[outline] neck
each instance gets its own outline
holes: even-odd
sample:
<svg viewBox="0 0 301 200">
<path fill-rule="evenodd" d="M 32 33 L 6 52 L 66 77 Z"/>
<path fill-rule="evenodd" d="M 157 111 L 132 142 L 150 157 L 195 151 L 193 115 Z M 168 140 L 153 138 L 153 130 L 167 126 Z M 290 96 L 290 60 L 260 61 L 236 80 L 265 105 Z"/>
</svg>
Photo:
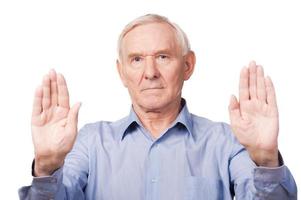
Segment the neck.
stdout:
<svg viewBox="0 0 301 200">
<path fill-rule="evenodd" d="M 162 108 L 156 109 L 144 109 L 138 105 L 134 104 L 133 103 L 133 107 L 139 119 L 144 127 L 145 128 L 149 131 L 154 138 L 158 138 L 163 131 L 167 129 L 174 120 L 175 120 L 179 113 L 181 108 L 181 98 L 180 98 L 175 101 L 167 105 Z"/>
</svg>

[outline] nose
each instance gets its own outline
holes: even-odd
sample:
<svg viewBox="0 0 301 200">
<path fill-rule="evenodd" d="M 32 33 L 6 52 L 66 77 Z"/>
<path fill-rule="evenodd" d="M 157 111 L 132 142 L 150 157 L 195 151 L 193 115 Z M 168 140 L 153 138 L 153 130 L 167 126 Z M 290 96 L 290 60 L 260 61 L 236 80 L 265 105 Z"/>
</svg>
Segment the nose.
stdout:
<svg viewBox="0 0 301 200">
<path fill-rule="evenodd" d="M 146 59 L 146 64 L 144 74 L 144 78 L 147 79 L 151 80 L 156 79 L 160 77 L 160 73 L 156 65 L 156 61 L 154 57 L 152 56 L 147 56 Z"/>
</svg>

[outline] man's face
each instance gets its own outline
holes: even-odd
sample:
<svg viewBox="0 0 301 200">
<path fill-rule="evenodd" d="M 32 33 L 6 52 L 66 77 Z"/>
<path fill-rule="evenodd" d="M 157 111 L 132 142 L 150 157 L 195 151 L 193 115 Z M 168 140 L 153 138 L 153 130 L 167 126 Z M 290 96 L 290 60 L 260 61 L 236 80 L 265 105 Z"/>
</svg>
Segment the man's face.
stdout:
<svg viewBox="0 0 301 200">
<path fill-rule="evenodd" d="M 186 56 L 182 56 L 182 50 L 176 38 L 175 32 L 171 26 L 165 23 L 151 23 L 136 27 L 127 33 L 123 39 L 121 50 L 121 63 L 118 62 L 118 69 L 122 80 L 124 84 L 128 89 L 133 104 L 142 108 L 148 111 L 152 111 L 159 110 L 167 106 L 181 98 L 181 91 L 184 80 L 188 80 L 192 73 L 194 65 L 194 55 L 192 51 Z"/>
</svg>

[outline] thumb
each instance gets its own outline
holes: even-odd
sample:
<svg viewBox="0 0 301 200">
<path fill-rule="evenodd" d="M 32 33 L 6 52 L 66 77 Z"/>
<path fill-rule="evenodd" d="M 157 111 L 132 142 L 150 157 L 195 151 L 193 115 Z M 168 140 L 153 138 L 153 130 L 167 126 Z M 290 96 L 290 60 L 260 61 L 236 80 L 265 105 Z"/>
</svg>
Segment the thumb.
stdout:
<svg viewBox="0 0 301 200">
<path fill-rule="evenodd" d="M 240 106 L 237 99 L 234 95 L 231 95 L 230 102 L 228 108 L 231 122 L 232 121 L 235 119 L 241 118 L 240 117 Z"/>
<path fill-rule="evenodd" d="M 79 102 L 72 106 L 72 107 L 69 111 L 67 118 L 67 128 L 76 129 L 77 127 L 78 120 L 78 116 L 79 110 L 81 106 L 81 102 Z"/>
</svg>

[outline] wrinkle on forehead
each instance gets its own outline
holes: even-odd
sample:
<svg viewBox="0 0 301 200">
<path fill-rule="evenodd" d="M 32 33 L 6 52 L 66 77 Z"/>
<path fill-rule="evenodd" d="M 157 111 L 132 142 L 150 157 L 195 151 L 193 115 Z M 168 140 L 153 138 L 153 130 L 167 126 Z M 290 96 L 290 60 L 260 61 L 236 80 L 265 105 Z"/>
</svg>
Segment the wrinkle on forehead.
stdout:
<svg viewBox="0 0 301 200">
<path fill-rule="evenodd" d="M 123 55 L 127 55 L 133 53 L 138 53 L 142 55 L 153 55 L 162 50 L 170 50 L 176 54 L 181 51 L 180 45 L 176 37 L 176 34 L 173 28 L 169 25 L 165 23 L 149 23 L 151 24 L 141 25 L 136 27 L 127 33 L 124 38 L 122 43 L 122 47 Z"/>
</svg>

